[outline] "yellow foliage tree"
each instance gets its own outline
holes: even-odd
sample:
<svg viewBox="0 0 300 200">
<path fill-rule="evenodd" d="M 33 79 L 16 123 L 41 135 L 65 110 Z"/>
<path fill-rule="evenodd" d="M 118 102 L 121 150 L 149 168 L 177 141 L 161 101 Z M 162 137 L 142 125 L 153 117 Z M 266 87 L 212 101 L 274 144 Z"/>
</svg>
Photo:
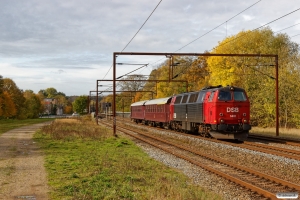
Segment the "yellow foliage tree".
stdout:
<svg viewBox="0 0 300 200">
<path fill-rule="evenodd" d="M 293 113 L 297 110 L 294 106 L 297 102 L 298 97 L 300 88 L 294 84 L 291 80 L 299 80 L 300 76 L 299 67 L 299 45 L 290 41 L 289 37 L 285 34 L 275 34 L 268 28 L 251 31 L 243 31 L 235 35 L 225 39 L 210 53 L 229 54 L 277 54 L 279 59 L 279 83 L 280 113 L 286 113 L 285 117 L 280 116 L 281 122 L 286 127 L 295 127 L 300 118 L 296 119 Z M 207 61 L 210 74 L 210 84 L 215 85 L 233 85 L 245 88 L 251 101 L 252 122 L 254 125 L 269 126 L 274 126 L 275 122 L 275 85 L 274 76 L 275 78 L 274 58 L 250 57 L 227 57 L 209 57 Z M 294 91 L 293 93 L 289 91 Z"/>
</svg>

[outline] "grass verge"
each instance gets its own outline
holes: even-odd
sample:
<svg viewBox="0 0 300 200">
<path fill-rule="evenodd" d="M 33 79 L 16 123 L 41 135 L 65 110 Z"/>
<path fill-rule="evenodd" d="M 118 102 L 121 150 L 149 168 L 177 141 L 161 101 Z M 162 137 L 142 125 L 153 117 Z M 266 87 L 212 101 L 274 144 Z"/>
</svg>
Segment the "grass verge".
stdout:
<svg viewBox="0 0 300 200">
<path fill-rule="evenodd" d="M 282 137 L 295 139 L 299 139 L 300 135 L 300 129 L 291 129 L 279 128 L 279 136 Z M 256 127 L 252 127 L 250 133 L 256 134 L 260 134 L 268 136 L 276 136 L 276 129 L 274 128 L 266 128 Z"/>
<path fill-rule="evenodd" d="M 0 136 L 3 133 L 13 129 L 18 128 L 24 126 L 40 123 L 47 121 L 51 121 L 54 119 L 28 119 L 24 120 L 12 119 L 1 119 L 0 122 Z"/>
<path fill-rule="evenodd" d="M 56 121 L 35 134 L 35 139 L 42 148 L 46 155 L 46 167 L 50 189 L 50 199 L 157 199 L 222 199 L 220 197 L 192 184 L 188 178 L 181 173 L 166 166 L 152 159 L 131 141 L 124 138 L 114 138 L 111 131 L 91 123 L 81 121 L 77 122 L 62 122 Z"/>
</svg>

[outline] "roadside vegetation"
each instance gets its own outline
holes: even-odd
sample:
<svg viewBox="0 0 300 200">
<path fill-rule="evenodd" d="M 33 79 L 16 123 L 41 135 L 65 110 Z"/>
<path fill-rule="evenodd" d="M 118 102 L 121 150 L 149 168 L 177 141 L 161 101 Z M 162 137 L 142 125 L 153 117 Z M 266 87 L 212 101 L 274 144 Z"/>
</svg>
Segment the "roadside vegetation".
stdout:
<svg viewBox="0 0 300 200">
<path fill-rule="evenodd" d="M 290 138 L 295 139 L 299 139 L 300 137 L 300 130 L 298 129 L 290 129 L 280 128 L 279 131 L 279 137 Z M 259 134 L 271 136 L 276 136 L 276 132 L 275 128 L 266 128 L 256 127 L 252 127 L 252 130 L 249 132 L 255 134 Z"/>
<path fill-rule="evenodd" d="M 47 121 L 50 121 L 54 119 L 28 119 L 24 120 L 10 119 L 1 119 L 0 122 L 0 136 L 3 133 L 13 129 L 18 128 L 24 126 L 40 123 Z"/>
<path fill-rule="evenodd" d="M 50 125 L 46 126 L 41 130 L 35 134 L 35 140 L 42 148 L 46 156 L 45 162 L 50 188 L 50 198 L 53 199 L 173 199 L 222 199 L 220 197 L 192 184 L 190 180 L 185 176 L 177 171 L 167 167 L 160 163 L 152 159 L 131 141 L 127 139 L 120 137 L 115 138 L 109 129 L 98 126 L 91 122 L 82 120 L 69 119 L 67 120 L 57 120 Z"/>
</svg>

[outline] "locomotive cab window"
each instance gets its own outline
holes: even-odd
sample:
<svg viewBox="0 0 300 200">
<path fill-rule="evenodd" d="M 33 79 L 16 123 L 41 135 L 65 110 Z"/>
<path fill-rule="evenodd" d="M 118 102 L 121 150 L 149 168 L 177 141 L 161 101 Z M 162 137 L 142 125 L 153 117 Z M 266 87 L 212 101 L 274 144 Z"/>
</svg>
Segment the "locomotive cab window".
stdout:
<svg viewBox="0 0 300 200">
<path fill-rule="evenodd" d="M 224 91 L 220 90 L 218 96 L 218 100 L 221 101 L 228 101 L 232 100 L 232 96 L 230 91 Z"/>
<path fill-rule="evenodd" d="M 212 102 L 215 92 L 214 90 L 213 93 L 212 91 L 209 97 L 209 100 L 207 101 Z"/>
<path fill-rule="evenodd" d="M 237 101 L 246 101 L 247 99 L 247 98 L 244 92 L 242 91 L 234 91 L 234 100 Z"/>
<path fill-rule="evenodd" d="M 205 94 L 206 96 L 206 91 L 202 91 L 199 93 L 198 102 L 203 102 L 204 100 Z"/>
</svg>

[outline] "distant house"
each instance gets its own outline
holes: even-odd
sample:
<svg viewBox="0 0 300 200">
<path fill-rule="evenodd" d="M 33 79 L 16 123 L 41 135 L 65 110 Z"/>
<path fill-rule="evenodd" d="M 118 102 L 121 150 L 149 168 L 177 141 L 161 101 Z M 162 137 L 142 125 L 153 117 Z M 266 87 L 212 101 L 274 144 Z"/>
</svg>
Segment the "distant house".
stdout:
<svg viewBox="0 0 300 200">
<path fill-rule="evenodd" d="M 44 114 L 51 114 L 52 109 L 53 105 L 53 103 L 54 99 L 50 98 L 45 98 L 44 101 Z"/>
</svg>

